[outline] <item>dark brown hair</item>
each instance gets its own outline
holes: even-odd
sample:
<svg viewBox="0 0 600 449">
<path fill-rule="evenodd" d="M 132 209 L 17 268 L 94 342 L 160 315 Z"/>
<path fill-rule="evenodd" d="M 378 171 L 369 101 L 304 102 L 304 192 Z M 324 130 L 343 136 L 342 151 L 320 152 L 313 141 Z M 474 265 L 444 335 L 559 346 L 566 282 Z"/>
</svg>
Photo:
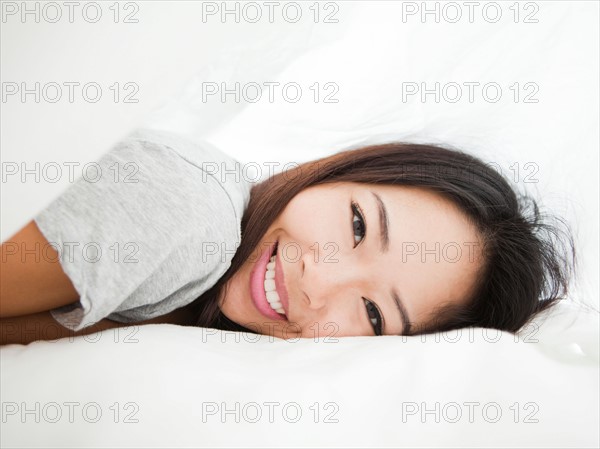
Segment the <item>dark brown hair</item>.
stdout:
<svg viewBox="0 0 600 449">
<path fill-rule="evenodd" d="M 253 186 L 248 205 L 242 218 L 242 239 L 229 268 L 216 284 L 197 299 L 191 307 L 197 317 L 197 326 L 237 331 L 252 332 L 225 317 L 218 307 L 217 300 L 226 283 L 252 254 L 269 227 L 295 195 L 308 187 L 333 182 L 346 182 L 420 187 L 428 189 L 452 201 L 478 229 L 484 245 L 484 260 L 467 306 L 445 305 L 432 312 L 436 318 L 427 324 L 411 330 L 410 335 L 438 332 L 467 327 L 481 327 L 517 332 L 537 313 L 548 308 L 566 296 L 569 281 L 575 266 L 575 249 L 569 226 L 564 219 L 541 214 L 535 200 L 514 190 L 501 174 L 479 159 L 455 148 L 436 145 L 395 142 L 344 150 L 322 159 L 305 163 L 280 173 Z M 558 225 L 550 224 L 546 219 L 557 220 Z"/>
</svg>

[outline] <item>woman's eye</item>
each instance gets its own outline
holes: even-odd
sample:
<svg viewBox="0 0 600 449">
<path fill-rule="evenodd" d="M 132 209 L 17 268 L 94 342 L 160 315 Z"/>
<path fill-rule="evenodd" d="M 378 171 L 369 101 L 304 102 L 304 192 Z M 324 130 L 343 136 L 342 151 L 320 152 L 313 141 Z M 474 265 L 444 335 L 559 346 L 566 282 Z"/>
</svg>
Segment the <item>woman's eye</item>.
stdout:
<svg viewBox="0 0 600 449">
<path fill-rule="evenodd" d="M 364 219 L 359 206 L 356 203 L 352 202 L 351 207 L 353 214 L 353 220 L 352 224 L 353 228 L 353 235 L 355 239 L 355 243 L 354 248 L 365 238 L 366 234 L 366 228 Z M 358 241 L 356 241 L 357 234 L 360 236 Z"/>
<path fill-rule="evenodd" d="M 368 300 L 363 298 L 369 319 L 373 328 L 375 335 L 378 336 L 382 335 L 382 320 L 380 312 L 375 304 Z"/>
</svg>

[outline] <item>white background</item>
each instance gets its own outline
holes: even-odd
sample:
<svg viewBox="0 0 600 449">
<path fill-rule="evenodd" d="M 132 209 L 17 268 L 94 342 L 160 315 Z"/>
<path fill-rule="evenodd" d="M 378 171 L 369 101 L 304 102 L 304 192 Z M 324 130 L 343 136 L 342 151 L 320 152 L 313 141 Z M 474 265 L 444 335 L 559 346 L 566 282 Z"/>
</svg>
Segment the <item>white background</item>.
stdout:
<svg viewBox="0 0 600 449">
<path fill-rule="evenodd" d="M 521 169 L 514 185 L 540 197 L 542 205 L 570 220 L 576 235 L 581 264 L 576 297 L 589 304 L 598 305 L 598 167 L 599 135 L 598 2 L 499 2 L 501 16 L 485 2 L 476 3 L 470 19 L 467 5 L 430 2 L 426 8 L 440 12 L 422 16 L 421 2 L 343 2 L 301 3 L 301 17 L 294 22 L 296 10 L 281 2 L 274 7 L 271 24 L 268 7 L 258 2 L 259 10 L 237 2 L 238 14 L 223 15 L 220 2 L 150 2 L 128 3 L 99 2 L 102 17 L 93 24 L 97 9 L 80 2 L 73 9 L 72 24 L 68 7 L 59 2 L 60 19 L 56 20 L 57 8 L 38 3 L 39 14 L 23 14 L 20 2 L 4 2 L 1 38 L 1 83 L 26 83 L 26 88 L 55 82 L 63 87 L 61 101 L 36 103 L 33 95 L 5 95 L 1 104 L 0 145 L 3 167 L 25 164 L 26 169 L 54 162 L 63 167 L 63 174 L 53 183 L 54 171 L 47 171 L 36 183 L 33 176 L 5 175 L 2 184 L 2 241 L 6 240 L 70 184 L 65 162 L 80 162 L 73 173 L 79 176 L 85 163 L 93 162 L 123 135 L 141 124 L 178 131 L 211 141 L 243 162 L 289 162 L 301 162 L 330 154 L 346 145 L 392 138 L 447 143 L 474 153 L 500 166 L 505 175 L 516 177 L 515 167 Z M 257 103 L 214 95 L 202 101 L 201 82 L 226 83 L 297 83 L 304 89 L 301 102 L 283 101 L 280 90 L 273 103 L 265 102 L 266 92 Z M 454 102 L 413 95 L 401 98 L 407 82 L 431 89 L 437 82 L 463 85 L 462 100 Z M 465 82 L 496 83 L 503 88 L 500 102 L 486 101 L 479 88 L 472 103 L 468 102 Z M 312 102 L 310 86 L 319 81 L 321 95 L 330 92 L 322 87 L 326 82 L 335 82 L 337 103 Z M 84 100 L 80 87 L 92 81 L 102 86 L 102 98 L 96 104 Z M 123 102 L 126 82 L 136 83 L 135 103 Z M 74 103 L 69 103 L 64 82 L 76 82 Z M 120 82 L 120 102 L 113 102 L 113 83 Z M 536 103 L 524 103 L 525 95 L 532 92 L 534 83 Z M 520 99 L 514 102 L 514 82 L 519 82 Z M 524 182 L 526 173 L 534 173 L 535 184 Z M 235 12 L 235 1 L 226 7 Z M 35 1 L 27 7 L 35 11 Z"/>
</svg>

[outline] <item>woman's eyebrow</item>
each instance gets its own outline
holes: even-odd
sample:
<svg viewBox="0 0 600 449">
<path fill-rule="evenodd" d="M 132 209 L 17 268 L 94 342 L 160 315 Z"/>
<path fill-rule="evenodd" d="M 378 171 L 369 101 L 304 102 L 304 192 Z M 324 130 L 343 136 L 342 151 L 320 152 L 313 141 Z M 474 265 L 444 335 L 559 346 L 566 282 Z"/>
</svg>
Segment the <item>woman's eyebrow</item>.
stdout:
<svg viewBox="0 0 600 449">
<path fill-rule="evenodd" d="M 389 218 L 385 204 L 377 193 L 370 191 L 377 201 L 379 217 L 379 237 L 381 244 L 381 253 L 384 254 L 388 252 L 390 243 L 389 236 Z M 402 334 L 405 334 L 409 332 L 411 325 L 406 309 L 399 295 L 396 290 L 392 288 L 390 295 L 397 307 L 403 325 Z"/>
<path fill-rule="evenodd" d="M 397 292 L 392 288 L 391 295 L 399 311 L 402 323 L 402 331 L 400 335 L 406 335 L 410 331 L 411 325 L 406 309 Z"/>
<path fill-rule="evenodd" d="M 382 200 L 376 192 L 370 191 L 376 200 L 378 205 L 379 219 L 380 226 L 379 227 L 379 236 L 381 244 L 381 252 L 384 254 L 388 252 L 389 248 L 389 220 L 386 207 Z"/>
</svg>

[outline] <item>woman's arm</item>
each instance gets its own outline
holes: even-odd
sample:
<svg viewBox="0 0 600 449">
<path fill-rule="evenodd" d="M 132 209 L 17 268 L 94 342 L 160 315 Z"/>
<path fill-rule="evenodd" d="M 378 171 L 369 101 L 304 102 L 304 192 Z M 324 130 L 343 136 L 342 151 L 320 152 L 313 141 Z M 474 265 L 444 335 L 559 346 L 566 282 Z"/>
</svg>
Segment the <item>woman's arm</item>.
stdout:
<svg viewBox="0 0 600 449">
<path fill-rule="evenodd" d="M 194 326 L 196 319 L 192 311 L 192 306 L 188 305 L 161 316 L 140 322 L 134 323 L 122 323 L 104 319 L 79 331 L 73 331 L 64 327 L 53 318 L 49 311 L 20 316 L 5 318 L 0 318 L 0 345 L 11 344 L 26 344 L 40 340 L 55 340 L 61 338 L 80 336 L 115 328 L 124 327 L 134 327 L 149 324 L 173 324 L 185 326 Z M 124 338 L 125 332 L 120 338 Z"/>
<path fill-rule="evenodd" d="M 93 325 L 76 332 L 64 327 L 55 320 L 48 311 L 36 313 L 27 315 L 4 318 L 0 318 L 0 345 L 11 344 L 26 344 L 40 340 L 55 340 L 60 338 L 80 336 L 113 328 L 129 326 L 135 326 L 132 324 L 124 324 L 105 319 Z"/>
<path fill-rule="evenodd" d="M 49 310 L 79 301 L 79 296 L 68 276 L 62 270 L 57 252 L 48 242 L 33 220 L 28 224 L 1 245 L 0 259 L 0 344 L 9 344 L 13 343 L 24 344 L 39 340 L 54 340 L 58 338 L 79 336 L 114 328 L 134 325 L 104 319 L 93 325 L 76 332 L 61 326 L 50 314 Z M 190 305 L 161 316 L 134 324 L 137 325 L 166 323 L 190 326 L 195 325 L 195 318 Z"/>
<path fill-rule="evenodd" d="M 2 244 L 0 252 L 0 318 L 20 316 L 46 311 L 78 301 L 79 296 L 68 276 L 62 270 L 57 252 L 48 242 L 33 220 Z"/>
</svg>

